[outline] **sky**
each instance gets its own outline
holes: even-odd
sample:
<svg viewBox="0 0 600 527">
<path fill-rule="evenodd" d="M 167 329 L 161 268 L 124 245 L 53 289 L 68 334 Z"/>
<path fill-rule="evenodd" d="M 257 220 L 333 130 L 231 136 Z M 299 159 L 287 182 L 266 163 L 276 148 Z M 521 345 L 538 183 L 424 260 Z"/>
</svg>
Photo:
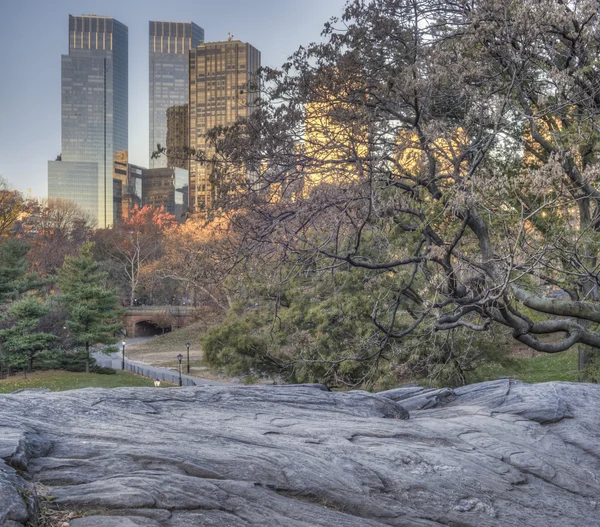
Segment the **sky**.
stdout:
<svg viewBox="0 0 600 527">
<path fill-rule="evenodd" d="M 47 193 L 47 160 L 54 160 L 61 150 L 61 85 L 61 55 L 68 54 L 68 15 L 92 14 L 113 17 L 129 27 L 129 150 L 131 163 L 146 166 L 148 161 L 148 20 L 194 22 L 205 29 L 205 41 L 226 40 L 229 31 L 237 39 L 250 43 L 261 51 L 263 66 L 277 67 L 300 46 L 319 40 L 324 23 L 331 17 L 341 14 L 346 0 L 59 0 L 0 0 L 0 176 L 8 181 L 10 186 L 34 197 L 45 197 Z"/>
</svg>

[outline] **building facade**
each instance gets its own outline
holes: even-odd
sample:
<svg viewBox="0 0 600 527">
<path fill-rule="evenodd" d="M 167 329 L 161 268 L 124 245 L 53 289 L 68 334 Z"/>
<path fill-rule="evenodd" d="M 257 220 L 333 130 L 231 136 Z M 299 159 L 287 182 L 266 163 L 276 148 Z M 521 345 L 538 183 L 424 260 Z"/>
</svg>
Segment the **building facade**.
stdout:
<svg viewBox="0 0 600 527">
<path fill-rule="evenodd" d="M 161 168 L 147 169 L 143 169 L 143 204 L 157 208 L 163 206 L 167 212 L 174 215 L 178 223 L 184 222 L 187 216 L 188 207 L 189 181 L 189 175 L 188 171 L 180 168 L 166 167 Z"/>
<path fill-rule="evenodd" d="M 188 103 L 189 90 L 189 51 L 204 41 L 204 29 L 193 23 L 150 21 L 149 26 L 149 168 L 167 167 L 167 158 L 163 155 L 156 158 L 152 157 L 153 152 L 157 150 L 157 145 L 166 146 L 167 142 L 167 113 L 170 108 L 184 105 Z"/>
<path fill-rule="evenodd" d="M 189 171 L 189 104 L 167 108 L 167 134 L 166 138 L 167 156 L 167 166 L 182 168 Z"/>
<path fill-rule="evenodd" d="M 250 44 L 235 40 L 201 44 L 190 52 L 189 120 L 190 146 L 210 160 L 211 154 L 204 135 L 213 127 L 233 125 L 239 118 L 249 117 L 254 108 L 259 94 L 258 87 L 258 71 L 261 61 L 261 53 Z M 211 162 L 201 163 L 190 161 L 190 206 L 197 213 L 210 208 L 216 197 L 218 187 L 211 175 Z"/>
<path fill-rule="evenodd" d="M 143 174 L 144 168 L 133 164 L 129 164 L 127 152 L 116 152 L 114 162 L 113 185 L 113 225 L 117 224 L 129 218 L 132 212 L 135 207 L 142 208 L 142 194 Z"/>
<path fill-rule="evenodd" d="M 99 229 L 112 225 L 114 220 L 113 201 L 113 176 L 115 153 L 128 151 L 128 27 L 112 18 L 93 15 L 75 16 L 69 15 L 69 53 L 61 58 L 61 136 L 62 152 L 59 160 L 49 162 L 48 173 L 48 197 L 74 201 L 94 218 Z"/>
</svg>

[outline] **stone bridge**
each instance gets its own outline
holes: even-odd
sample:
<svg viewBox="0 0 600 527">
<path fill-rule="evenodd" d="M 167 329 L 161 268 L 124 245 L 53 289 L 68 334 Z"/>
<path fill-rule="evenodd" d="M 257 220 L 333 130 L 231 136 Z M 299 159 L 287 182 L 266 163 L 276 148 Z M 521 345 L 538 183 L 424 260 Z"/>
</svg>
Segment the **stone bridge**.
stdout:
<svg viewBox="0 0 600 527">
<path fill-rule="evenodd" d="M 167 305 L 163 306 L 139 306 L 127 308 L 123 317 L 123 324 L 127 337 L 134 337 L 158 335 L 171 331 L 172 329 L 182 327 L 192 322 L 195 318 L 195 308 L 190 306 L 178 306 Z"/>
</svg>

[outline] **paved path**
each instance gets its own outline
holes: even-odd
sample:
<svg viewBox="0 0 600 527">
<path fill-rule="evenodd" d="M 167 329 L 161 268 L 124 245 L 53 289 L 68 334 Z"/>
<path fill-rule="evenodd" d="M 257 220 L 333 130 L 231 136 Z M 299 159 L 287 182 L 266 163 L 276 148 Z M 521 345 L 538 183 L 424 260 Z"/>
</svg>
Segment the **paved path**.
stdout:
<svg viewBox="0 0 600 527">
<path fill-rule="evenodd" d="M 157 378 L 161 380 L 175 384 L 179 384 L 179 376 L 178 372 L 171 369 L 158 367 L 146 364 L 142 362 L 130 360 L 125 356 L 125 369 L 132 372 L 151 378 Z M 122 369 L 122 350 L 111 354 L 105 354 L 100 352 L 96 352 L 92 354 L 99 365 L 112 368 L 118 370 Z M 202 385 L 233 385 L 238 384 L 233 382 L 219 381 L 183 374 L 181 383 L 185 386 Z M 153 338 L 151 337 L 125 338 L 127 351 L 127 345 L 138 343 Z M 121 342 L 117 343 L 121 349 Z"/>
</svg>

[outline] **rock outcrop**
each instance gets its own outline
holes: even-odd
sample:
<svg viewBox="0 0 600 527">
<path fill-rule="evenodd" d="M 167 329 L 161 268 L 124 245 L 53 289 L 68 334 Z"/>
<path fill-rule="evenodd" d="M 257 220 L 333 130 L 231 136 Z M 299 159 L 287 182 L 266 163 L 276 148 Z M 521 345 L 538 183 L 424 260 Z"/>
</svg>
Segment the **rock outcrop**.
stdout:
<svg viewBox="0 0 600 527">
<path fill-rule="evenodd" d="M 410 386 L 373 395 L 366 392 L 330 393 L 317 386 L 233 387 L 216 386 L 173 389 L 90 389 L 59 393 L 21 393 L 0 397 L 0 481 L 0 527 L 20 527 L 35 511 L 36 493 L 44 492 L 51 506 L 85 515 L 70 521 L 71 527 L 185 527 L 203 526 L 322 527 L 547 526 L 565 527 L 600 526 L 600 386 L 565 383 L 529 385 L 505 379 L 452 390 L 428 390 Z"/>
</svg>

